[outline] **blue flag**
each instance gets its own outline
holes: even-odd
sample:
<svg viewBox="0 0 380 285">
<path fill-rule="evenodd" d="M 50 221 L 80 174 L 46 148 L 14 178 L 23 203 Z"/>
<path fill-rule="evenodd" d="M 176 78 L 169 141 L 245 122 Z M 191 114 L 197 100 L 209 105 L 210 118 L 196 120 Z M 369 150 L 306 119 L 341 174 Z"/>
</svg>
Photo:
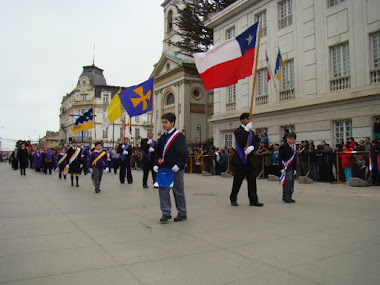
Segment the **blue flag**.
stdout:
<svg viewBox="0 0 380 285">
<path fill-rule="evenodd" d="M 92 106 L 89 110 L 77 119 L 74 126 L 71 130 L 70 132 L 87 130 L 88 129 L 94 128 L 93 115 L 93 109 Z"/>
<path fill-rule="evenodd" d="M 154 81 L 153 77 L 148 80 L 138 85 L 125 88 L 119 95 L 121 101 L 124 108 L 127 112 L 130 117 L 138 116 L 152 110 L 153 86 Z"/>
</svg>

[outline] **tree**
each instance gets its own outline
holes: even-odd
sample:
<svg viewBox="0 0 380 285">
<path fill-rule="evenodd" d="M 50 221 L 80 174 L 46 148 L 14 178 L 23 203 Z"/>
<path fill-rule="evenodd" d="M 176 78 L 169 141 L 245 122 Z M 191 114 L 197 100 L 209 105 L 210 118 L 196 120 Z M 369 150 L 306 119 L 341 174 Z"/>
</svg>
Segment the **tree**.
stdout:
<svg viewBox="0 0 380 285">
<path fill-rule="evenodd" d="M 172 44 L 179 49 L 178 53 L 185 55 L 192 56 L 193 53 L 207 51 L 213 43 L 213 33 L 212 29 L 206 28 L 204 24 L 205 19 L 213 13 L 220 11 L 236 1 L 237 0 L 200 0 L 189 3 L 184 3 L 186 4 L 185 8 L 181 9 L 177 6 L 176 6 L 179 16 L 175 18 L 175 24 L 178 28 L 177 34 L 181 36 L 181 41 L 173 43 Z"/>
</svg>

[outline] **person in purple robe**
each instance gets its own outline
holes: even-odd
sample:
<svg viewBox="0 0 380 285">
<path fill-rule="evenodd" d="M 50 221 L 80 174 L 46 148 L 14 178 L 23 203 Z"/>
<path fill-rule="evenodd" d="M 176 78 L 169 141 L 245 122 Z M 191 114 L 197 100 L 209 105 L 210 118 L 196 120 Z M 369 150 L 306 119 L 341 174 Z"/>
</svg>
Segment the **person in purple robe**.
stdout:
<svg viewBox="0 0 380 285">
<path fill-rule="evenodd" d="M 45 167 L 44 168 L 44 172 L 46 176 L 48 171 L 49 171 L 49 175 L 53 174 L 52 173 L 53 163 L 53 153 L 49 147 L 46 147 L 44 152 L 43 153 L 43 162 Z"/>
</svg>

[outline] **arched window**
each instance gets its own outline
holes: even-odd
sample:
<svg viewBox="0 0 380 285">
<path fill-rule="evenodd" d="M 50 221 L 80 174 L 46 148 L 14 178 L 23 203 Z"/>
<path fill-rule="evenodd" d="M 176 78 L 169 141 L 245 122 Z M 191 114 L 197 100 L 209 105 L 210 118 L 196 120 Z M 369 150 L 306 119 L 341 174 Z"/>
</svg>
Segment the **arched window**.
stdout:
<svg viewBox="0 0 380 285">
<path fill-rule="evenodd" d="M 170 32 L 173 28 L 173 14 L 171 10 L 168 12 L 167 25 L 167 32 Z"/>
<path fill-rule="evenodd" d="M 168 93 L 165 99 L 165 105 L 171 105 L 175 103 L 175 99 L 173 93 L 169 93 L 169 95 Z"/>
</svg>

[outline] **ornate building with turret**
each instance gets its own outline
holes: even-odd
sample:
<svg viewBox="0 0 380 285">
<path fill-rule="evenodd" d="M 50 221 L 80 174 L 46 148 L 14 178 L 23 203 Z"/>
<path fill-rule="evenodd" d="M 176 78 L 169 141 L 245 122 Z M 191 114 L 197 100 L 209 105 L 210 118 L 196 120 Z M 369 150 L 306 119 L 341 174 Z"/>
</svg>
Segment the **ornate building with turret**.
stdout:
<svg viewBox="0 0 380 285">
<path fill-rule="evenodd" d="M 104 127 L 103 122 L 106 115 L 106 109 L 114 95 L 116 94 L 121 86 L 113 86 L 107 85 L 106 80 L 103 74 L 103 70 L 93 65 L 83 66 L 83 70 L 73 91 L 63 96 L 60 111 L 60 126 L 59 135 L 60 145 L 67 145 L 70 137 L 74 139 L 78 142 L 82 142 L 86 145 L 99 141 L 103 141 L 105 147 L 112 147 L 122 136 L 122 124 L 120 119 L 114 123 Z M 133 145 L 139 146 L 141 137 L 145 137 L 150 126 L 151 114 L 150 113 L 132 118 L 132 134 L 129 134 L 128 127 L 125 131 L 125 136 L 129 137 Z M 92 107 L 94 107 L 95 113 L 95 128 L 83 131 L 83 137 L 81 131 L 77 132 L 70 132 L 78 116 L 88 111 Z M 128 121 L 128 116 L 124 110 L 123 115 Z"/>
</svg>

